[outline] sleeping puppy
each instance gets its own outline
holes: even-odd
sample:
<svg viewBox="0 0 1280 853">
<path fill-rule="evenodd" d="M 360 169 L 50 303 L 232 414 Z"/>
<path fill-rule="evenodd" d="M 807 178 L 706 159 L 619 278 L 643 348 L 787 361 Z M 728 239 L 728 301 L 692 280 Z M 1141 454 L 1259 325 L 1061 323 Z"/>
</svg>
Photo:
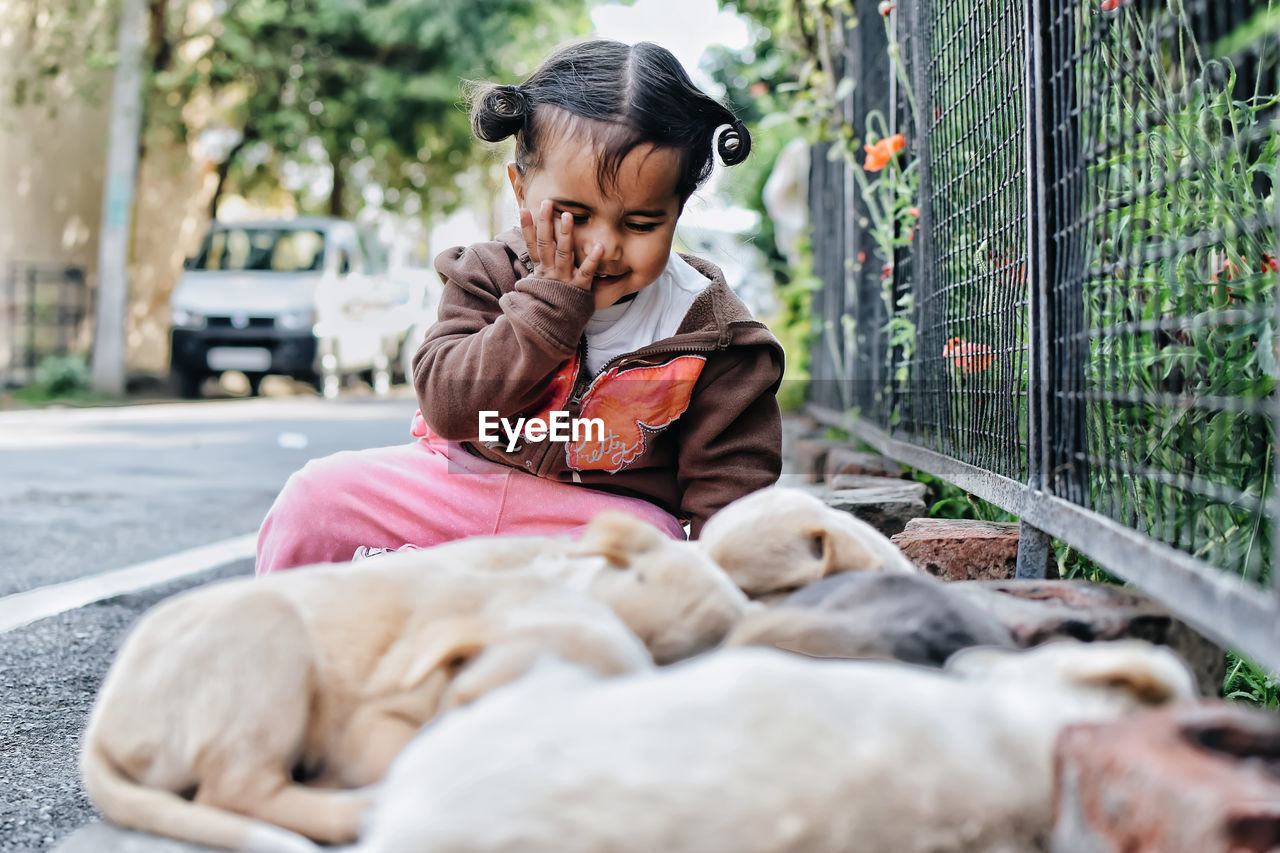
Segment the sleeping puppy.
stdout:
<svg viewBox="0 0 1280 853">
<path fill-rule="evenodd" d="M 653 525 L 618 511 L 605 511 L 595 517 L 577 542 L 567 537 L 528 536 L 471 538 L 424 549 L 381 556 L 375 559 L 401 561 L 425 571 L 438 567 L 463 566 L 496 570 L 524 568 L 569 585 L 610 606 L 643 641 L 657 663 L 666 664 L 717 646 L 749 607 L 747 597 L 706 553 L 694 543 L 674 540 Z"/>
<path fill-rule="evenodd" d="M 424 730 L 394 763 L 368 817 L 358 853 L 651 853 L 700 853 L 711 850 L 757 853 L 888 851 L 898 853 L 1021 853 L 1044 849 L 1052 820 L 1052 754 L 1055 737 L 1068 723 L 1116 718 L 1139 709 L 1195 696 L 1192 676 L 1176 656 L 1164 649 L 1133 641 L 1095 644 L 1057 643 L 1026 652 L 974 649 L 959 652 L 945 671 L 877 661 L 819 661 L 766 649 L 727 649 L 671 667 L 609 680 L 592 679 L 552 663 Z"/>
<path fill-rule="evenodd" d="M 540 658 L 551 654 L 609 676 L 651 667 L 645 648 L 607 607 L 534 572 L 426 571 L 392 560 L 308 568 L 257 579 L 235 579 L 176 595 L 145 614 L 124 644 L 102 686 L 84 737 L 80 766 L 87 794 L 104 815 L 118 824 L 204 845 L 254 850 L 313 850 L 306 838 L 333 843 L 353 841 L 368 794 L 356 789 L 380 780 L 392 759 L 425 722 L 519 677 Z"/>
<path fill-rule="evenodd" d="M 776 486 L 763 489 L 734 501 L 713 515 L 702 528 L 698 543 L 750 597 L 761 597 L 781 591 L 796 589 L 826 576 L 840 572 L 877 570 L 915 574 L 919 571 L 888 538 L 868 524 L 846 512 L 834 509 L 806 491 Z"/>
<path fill-rule="evenodd" d="M 834 575 L 808 585 L 774 605 L 745 615 L 726 639 L 725 646 L 769 646 L 815 657 L 895 660 L 940 668 L 955 651 L 972 646 L 1015 647 L 1005 626 L 950 585 L 923 573 L 914 575 L 880 572 L 858 572 Z"/>
</svg>

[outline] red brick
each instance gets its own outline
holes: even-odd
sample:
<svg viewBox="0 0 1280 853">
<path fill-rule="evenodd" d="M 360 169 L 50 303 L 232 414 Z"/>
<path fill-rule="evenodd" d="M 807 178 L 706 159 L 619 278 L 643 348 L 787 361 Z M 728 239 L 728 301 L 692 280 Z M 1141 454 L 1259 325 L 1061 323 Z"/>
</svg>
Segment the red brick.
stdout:
<svg viewBox="0 0 1280 853">
<path fill-rule="evenodd" d="M 917 518 L 907 523 L 902 533 L 892 536 L 893 541 L 914 564 L 931 574 L 948 581 L 1009 579 L 1015 577 L 1020 525 L 1016 523 L 1001 523 L 965 520 Z"/>
<path fill-rule="evenodd" d="M 1061 733 L 1055 749 L 1055 786 L 1056 814 L 1052 849 L 1057 853 L 1261 853 L 1280 847 L 1280 716 L 1216 701 L 1171 706 L 1107 723 L 1070 726 Z"/>
</svg>

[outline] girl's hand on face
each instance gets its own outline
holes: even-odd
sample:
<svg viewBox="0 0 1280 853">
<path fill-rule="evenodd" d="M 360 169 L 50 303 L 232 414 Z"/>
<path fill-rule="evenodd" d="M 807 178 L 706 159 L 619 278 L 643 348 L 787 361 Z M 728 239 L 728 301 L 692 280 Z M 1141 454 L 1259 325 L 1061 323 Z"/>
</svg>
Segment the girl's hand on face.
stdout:
<svg viewBox="0 0 1280 853">
<path fill-rule="evenodd" d="M 551 202 L 544 200 L 541 204 L 536 224 L 532 212 L 525 208 L 520 208 L 519 215 L 522 234 L 534 263 L 533 276 L 565 282 L 587 291 L 591 290 L 598 265 L 603 253 L 603 247 L 598 244 L 594 245 L 580 267 L 575 267 L 573 237 L 573 215 L 566 211 L 555 221 Z"/>
</svg>

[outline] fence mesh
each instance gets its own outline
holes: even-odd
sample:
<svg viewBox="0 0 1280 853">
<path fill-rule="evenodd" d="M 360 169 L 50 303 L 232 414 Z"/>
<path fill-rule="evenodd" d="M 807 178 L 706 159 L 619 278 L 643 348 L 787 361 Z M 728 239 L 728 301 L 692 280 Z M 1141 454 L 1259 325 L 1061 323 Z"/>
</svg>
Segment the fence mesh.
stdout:
<svg viewBox="0 0 1280 853">
<path fill-rule="evenodd" d="M 921 377 L 906 427 L 938 451 L 1021 482 L 1027 479 L 1028 278 L 1027 274 L 1026 51 L 1023 8 L 1019 5 L 983 0 L 967 4 L 922 2 L 918 6 L 920 34 L 927 42 L 908 55 L 921 58 L 919 108 L 925 110 L 919 147 L 924 171 L 921 199 L 927 233 L 923 239 L 930 261 L 914 281 L 919 323 L 913 369 Z"/>
<path fill-rule="evenodd" d="M 89 344 L 90 294 L 82 268 L 46 264 L 12 263 L 0 269 L 0 385 L 22 385 L 34 381 L 36 368 L 45 357 L 87 353 Z"/>
<path fill-rule="evenodd" d="M 1276 377 L 1275 296 L 1277 277 L 1274 186 L 1277 146 L 1277 28 L 1280 23 L 1268 2 L 1105 1 L 1085 7 L 1069 3 L 1054 11 L 1050 36 L 1054 99 L 1050 111 L 1054 156 L 1048 164 L 1068 192 L 1052 237 L 1065 251 L 1051 280 L 1056 315 L 1064 320 L 1052 343 L 1062 383 L 1054 392 L 1053 488 L 1060 494 L 1223 568 L 1264 581 L 1272 549 L 1265 501 L 1275 474 L 1271 398 Z"/>
<path fill-rule="evenodd" d="M 857 85 L 845 108 L 858 141 L 871 144 L 900 132 L 906 145 L 880 169 L 869 150 L 854 150 L 850 165 L 816 156 L 812 184 L 817 269 L 825 287 L 815 306 L 824 331 L 813 349 L 813 402 L 849 410 L 898 438 L 1019 483 L 1037 484 L 1042 466 L 1045 490 L 1232 573 L 1268 584 L 1272 554 L 1278 364 L 1276 198 L 1280 77 L 1280 4 L 1266 0 L 1038 0 L 1030 6 L 979 0 L 961 4 L 932 0 L 886 4 L 857 0 L 848 72 Z"/>
</svg>

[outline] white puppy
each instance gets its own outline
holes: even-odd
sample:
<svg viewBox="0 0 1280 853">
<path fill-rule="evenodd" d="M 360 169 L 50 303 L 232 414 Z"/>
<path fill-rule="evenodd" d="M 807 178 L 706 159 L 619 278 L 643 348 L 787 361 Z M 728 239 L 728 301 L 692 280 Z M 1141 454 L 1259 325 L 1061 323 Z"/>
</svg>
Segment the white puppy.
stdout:
<svg viewBox="0 0 1280 853">
<path fill-rule="evenodd" d="M 890 540 L 872 526 L 846 512 L 829 507 L 813 494 L 801 490 L 776 486 L 763 489 L 732 502 L 708 519 L 697 542 L 747 594 L 756 597 L 800 587 L 837 572 L 876 570 L 915 573 L 919 571 Z"/>
<path fill-rule="evenodd" d="M 1025 853 L 1043 844 L 1052 823 L 1052 745 L 1060 729 L 1071 722 L 1111 718 L 1140 707 L 1194 696 L 1193 679 L 1181 661 L 1164 649 L 1134 641 L 1103 644 L 1053 644 L 1025 652 L 979 649 L 960 652 L 947 672 L 881 662 L 811 660 L 768 649 L 725 650 L 673 667 L 605 681 L 542 669 L 425 729 L 393 764 L 362 837 L 360 853 L 458 853 L 477 850 L 518 853 L 701 853 L 710 849 L 745 853 L 939 853 Z"/>
<path fill-rule="evenodd" d="M 149 610 L 128 637 L 102 685 L 84 737 L 81 768 L 85 789 L 93 803 L 116 824 L 207 845 L 254 850 L 311 850 L 307 838 L 336 843 L 354 840 L 367 800 L 365 792 L 348 790 L 373 784 L 422 724 L 519 677 L 544 655 L 558 655 L 604 674 L 618 674 L 653 665 L 643 645 L 607 607 L 536 573 L 451 570 L 424 572 L 390 561 L 356 565 L 319 566 L 260 579 L 236 579 L 182 593 Z"/>
<path fill-rule="evenodd" d="M 658 664 L 670 663 L 718 645 L 748 609 L 748 598 L 727 575 L 697 544 L 673 539 L 654 526 L 621 512 L 607 511 L 595 516 L 578 542 L 566 537 L 532 536 L 470 538 L 425 549 L 376 558 L 430 570 L 435 567 L 465 567 L 497 570 L 524 568 L 558 580 L 608 605 L 642 640 Z"/>
</svg>

